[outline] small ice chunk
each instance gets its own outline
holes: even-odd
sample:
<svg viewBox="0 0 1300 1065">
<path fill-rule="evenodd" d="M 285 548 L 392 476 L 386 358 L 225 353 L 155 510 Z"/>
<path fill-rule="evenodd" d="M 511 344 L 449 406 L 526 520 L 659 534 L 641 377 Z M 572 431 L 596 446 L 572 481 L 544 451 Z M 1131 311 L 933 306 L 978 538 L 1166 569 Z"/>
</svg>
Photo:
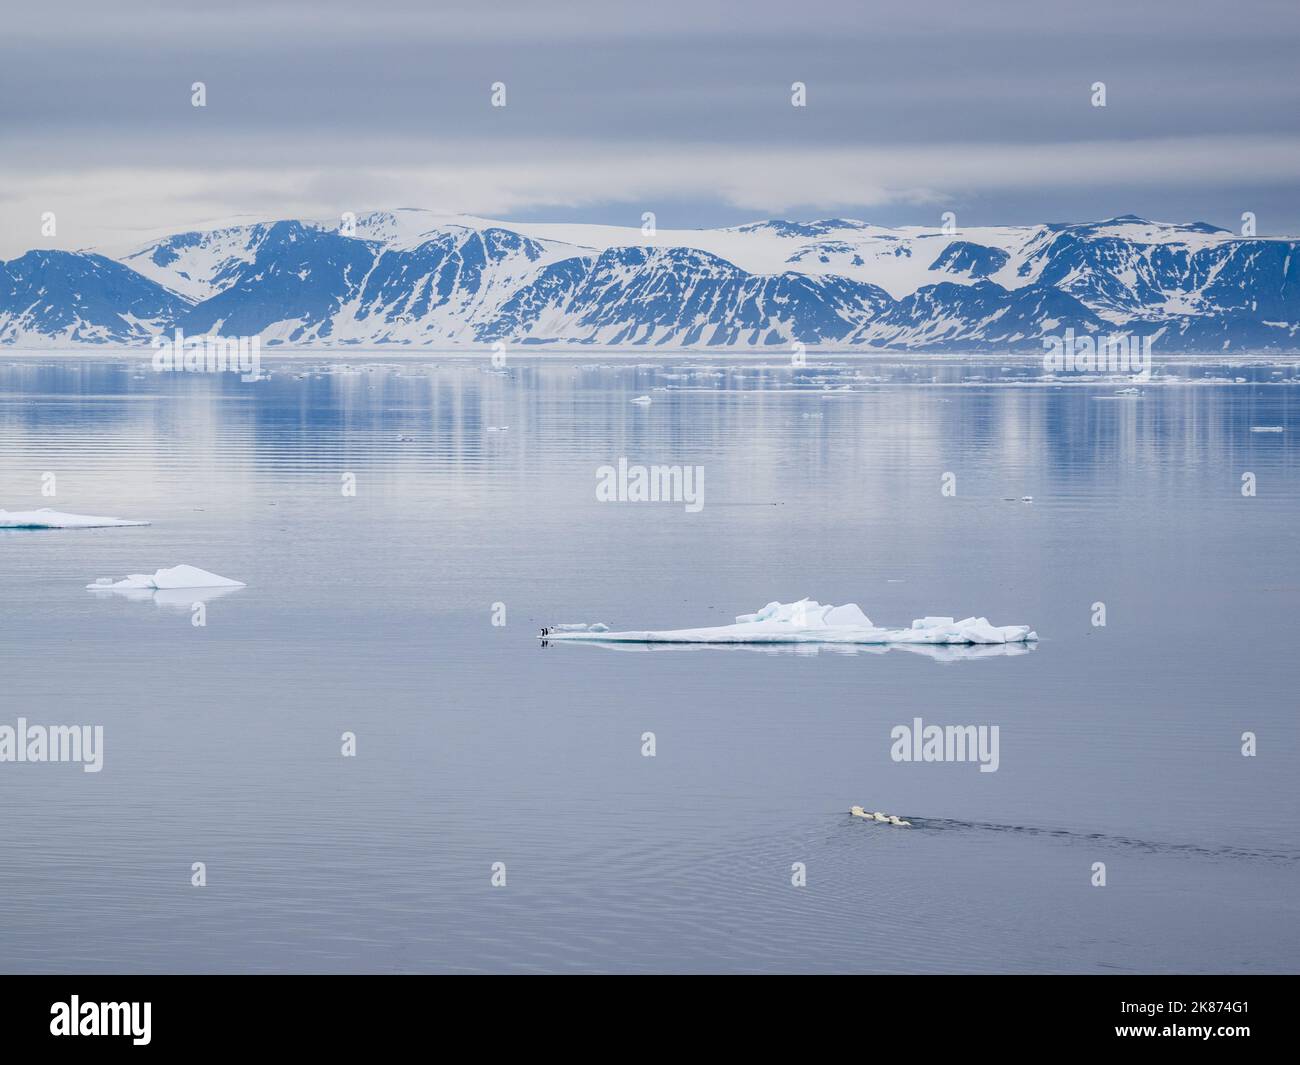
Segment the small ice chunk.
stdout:
<svg viewBox="0 0 1300 1065">
<path fill-rule="evenodd" d="M 34 511 L 12 512 L 0 509 L 0 528 L 21 529 L 73 529 L 148 526 L 150 522 L 142 520 L 133 520 L 59 512 L 46 507 Z"/>
<path fill-rule="evenodd" d="M 109 578 L 100 578 L 86 587 L 90 589 L 135 590 L 155 590 L 205 588 L 228 588 L 245 587 L 244 583 L 221 576 L 199 568 L 187 565 L 179 565 L 174 567 L 158 569 L 154 574 L 130 574 L 123 580 L 114 582 Z"/>
<path fill-rule="evenodd" d="M 647 395 L 642 395 L 631 400 L 631 403 L 636 405 L 647 406 L 652 403 L 652 399 Z"/>
</svg>

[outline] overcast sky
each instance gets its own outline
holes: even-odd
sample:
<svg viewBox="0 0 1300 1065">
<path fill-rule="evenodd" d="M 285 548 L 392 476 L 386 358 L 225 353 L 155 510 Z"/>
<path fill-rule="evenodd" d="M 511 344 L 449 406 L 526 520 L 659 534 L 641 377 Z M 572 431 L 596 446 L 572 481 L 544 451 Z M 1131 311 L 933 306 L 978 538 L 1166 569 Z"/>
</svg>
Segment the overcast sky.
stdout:
<svg viewBox="0 0 1300 1065">
<path fill-rule="evenodd" d="M 1244 210 L 1256 213 L 1260 234 L 1300 233 L 1300 4 L 1293 0 L 1040 0 L 872 2 L 868 0 L 640 0 L 539 0 L 161 3 L 46 0 L 7 7 L 0 19 L 0 258 L 37 246 L 87 247 L 163 227 L 182 229 L 225 218 L 334 217 L 343 212 L 410 205 L 510 219 L 574 220 L 639 225 L 642 211 L 655 210 L 660 228 L 728 225 L 764 217 L 855 217 L 883 224 L 932 224 L 951 209 L 961 225 L 1088 220 L 1130 213 L 1166 220 L 1204 220 L 1237 230 Z M 807 107 L 790 106 L 794 81 L 807 85 Z M 41 214 L 56 212 L 57 236 L 41 236 Z M 206 84 L 207 107 L 191 106 L 191 84 Z M 1105 82 L 1107 107 L 1092 107 L 1092 84 Z M 493 82 L 506 84 L 506 107 L 491 107 Z"/>
</svg>

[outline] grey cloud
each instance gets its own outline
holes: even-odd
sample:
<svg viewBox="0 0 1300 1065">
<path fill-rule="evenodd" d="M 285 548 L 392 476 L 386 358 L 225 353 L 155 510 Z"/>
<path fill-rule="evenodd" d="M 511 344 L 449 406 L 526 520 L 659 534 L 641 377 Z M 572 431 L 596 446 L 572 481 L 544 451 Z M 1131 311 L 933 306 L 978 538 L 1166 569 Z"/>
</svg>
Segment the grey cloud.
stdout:
<svg viewBox="0 0 1300 1065">
<path fill-rule="evenodd" d="M 446 3 L 71 3 L 58 1 L 8 12 L 0 52 L 0 238 L 11 253 L 42 199 L 123 225 L 152 223 L 164 206 L 184 226 L 203 208 L 291 214 L 345 193 L 367 201 L 415 185 L 415 205 L 428 205 L 411 173 L 432 168 L 427 194 L 457 196 L 489 169 L 488 192 L 437 206 L 475 211 L 494 198 L 516 214 L 622 221 L 626 204 L 651 195 L 704 225 L 775 210 L 868 214 L 880 221 L 919 221 L 938 200 L 999 223 L 1168 210 L 1225 224 L 1247 206 L 1285 226 L 1300 222 L 1291 186 L 1300 174 L 1256 153 L 1299 134 L 1300 82 L 1293 74 L 1300 19 L 1295 4 L 1248 0 L 1229 6 L 1175 2 L 1028 3 L 758 1 L 754 2 Z M 794 184 L 777 197 L 692 181 L 692 160 L 730 149 L 740 167 L 771 167 Z M 826 152 L 880 152 L 889 162 L 831 184 L 814 170 Z M 1169 161 L 1163 182 L 1150 153 L 1171 138 L 1207 149 Z M 188 87 L 197 79 L 208 84 L 209 107 L 191 108 Z M 509 107 L 489 107 L 489 84 L 507 82 Z M 809 107 L 789 106 L 790 82 L 808 83 Z M 1090 107 L 1089 85 L 1107 82 L 1108 107 Z M 1079 173 L 1065 181 L 1054 161 L 1068 157 Z M 1105 141 L 1093 158 L 1072 146 Z M 230 186 L 223 197 L 212 194 L 223 173 Z"/>
</svg>

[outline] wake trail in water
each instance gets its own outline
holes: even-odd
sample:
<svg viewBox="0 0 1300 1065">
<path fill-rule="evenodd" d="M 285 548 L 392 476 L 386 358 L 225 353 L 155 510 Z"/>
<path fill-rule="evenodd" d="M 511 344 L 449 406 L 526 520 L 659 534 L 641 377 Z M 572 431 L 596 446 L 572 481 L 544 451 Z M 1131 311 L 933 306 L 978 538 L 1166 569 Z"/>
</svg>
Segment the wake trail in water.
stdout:
<svg viewBox="0 0 1300 1065">
<path fill-rule="evenodd" d="M 1199 844 L 1146 840 L 1122 835 L 1025 825 L 1012 825 L 954 819 L 920 817 L 900 815 L 910 822 L 913 830 L 934 831 L 975 831 L 1005 833 L 1058 840 L 1069 843 L 1083 843 L 1136 850 L 1144 853 L 1180 855 L 1218 860 L 1262 861 L 1287 866 L 1300 865 L 1300 852 L 1240 847 L 1225 845 L 1214 846 Z"/>
</svg>

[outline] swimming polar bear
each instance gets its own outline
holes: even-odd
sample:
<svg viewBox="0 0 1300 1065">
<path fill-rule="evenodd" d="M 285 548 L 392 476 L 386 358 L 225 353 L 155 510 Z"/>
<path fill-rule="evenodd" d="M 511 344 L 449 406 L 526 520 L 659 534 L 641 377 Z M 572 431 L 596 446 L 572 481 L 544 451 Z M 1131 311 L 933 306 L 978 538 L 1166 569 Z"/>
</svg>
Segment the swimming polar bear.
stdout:
<svg viewBox="0 0 1300 1065">
<path fill-rule="evenodd" d="M 900 819 L 897 815 L 887 815 L 878 811 L 869 812 L 859 805 L 855 805 L 850 808 L 851 815 L 879 823 L 905 827 L 911 827 L 911 822 Z"/>
</svg>

